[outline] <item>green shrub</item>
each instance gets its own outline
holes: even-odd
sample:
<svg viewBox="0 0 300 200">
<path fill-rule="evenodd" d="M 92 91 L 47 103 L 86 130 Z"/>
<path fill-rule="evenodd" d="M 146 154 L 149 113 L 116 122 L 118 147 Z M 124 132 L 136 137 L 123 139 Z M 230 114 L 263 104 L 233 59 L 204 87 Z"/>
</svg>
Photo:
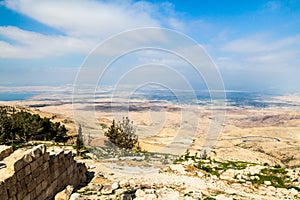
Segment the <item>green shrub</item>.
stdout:
<svg viewBox="0 0 300 200">
<path fill-rule="evenodd" d="M 66 135 L 67 130 L 64 125 L 62 125 L 58 122 L 52 123 L 50 119 L 46 117 L 42 118 L 37 114 L 32 114 L 28 112 L 21 109 L 17 111 L 14 107 L 4 106 L 0 106 L 0 144 L 15 144 L 27 142 L 33 140 L 37 140 L 48 141 L 52 140 L 56 142 L 65 142 L 69 139 Z"/>
<path fill-rule="evenodd" d="M 125 150 L 130 150 L 135 149 L 133 148 L 139 149 L 138 138 L 135 134 L 136 129 L 135 128 L 132 121 L 130 121 L 128 117 L 124 117 L 122 121 L 117 123 L 113 120 L 112 124 L 104 134 L 104 135 L 108 137 L 109 141 L 118 147 Z"/>
</svg>

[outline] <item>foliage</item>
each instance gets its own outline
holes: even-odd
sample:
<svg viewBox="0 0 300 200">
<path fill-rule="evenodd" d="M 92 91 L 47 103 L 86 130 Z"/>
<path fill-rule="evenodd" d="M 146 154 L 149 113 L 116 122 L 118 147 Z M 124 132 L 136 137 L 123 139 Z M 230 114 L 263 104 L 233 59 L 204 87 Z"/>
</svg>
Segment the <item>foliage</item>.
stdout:
<svg viewBox="0 0 300 200">
<path fill-rule="evenodd" d="M 249 162 L 241 161 L 217 161 L 210 158 L 204 159 L 203 160 L 201 154 L 198 158 L 197 154 L 191 156 L 188 150 L 184 155 L 179 156 L 175 161 L 174 159 L 174 164 L 178 164 L 183 163 L 187 161 L 192 161 L 192 164 L 190 166 L 200 169 L 212 175 L 219 177 L 221 174 L 229 169 L 239 170 L 243 170 L 250 166 L 254 166 L 259 164 Z M 278 188 L 285 188 L 289 189 L 293 188 L 298 191 L 300 191 L 300 188 L 294 184 L 295 180 L 291 180 L 291 178 L 288 174 L 287 170 L 278 164 L 272 167 L 265 163 L 263 164 L 264 168 L 259 171 L 259 173 L 253 175 L 247 174 L 247 178 L 243 178 L 247 181 L 250 181 L 252 184 L 259 185 L 265 184 L 266 181 L 269 181 L 273 187 Z M 251 176 L 255 176 L 259 178 L 250 178 Z"/>
<path fill-rule="evenodd" d="M 46 117 L 42 118 L 37 114 L 32 114 L 26 111 L 22 110 L 17 110 L 13 107 L 5 106 L 0 106 L 0 144 L 16 144 L 30 141 L 31 140 L 40 140 L 47 141 L 52 140 L 58 142 L 65 142 L 68 138 L 66 135 L 67 130 L 64 125 L 62 125 L 58 122 L 52 123 L 50 119 Z"/>
<path fill-rule="evenodd" d="M 129 150 L 131 150 L 135 148 L 139 149 L 138 141 L 138 137 L 135 134 L 136 129 L 135 128 L 132 121 L 127 117 L 124 117 L 122 121 L 117 123 L 113 120 L 112 124 L 105 133 L 104 133 L 107 138 L 108 136 L 109 141 L 118 147 L 122 149 Z"/>
<path fill-rule="evenodd" d="M 287 173 L 286 169 L 281 167 L 280 165 L 276 165 L 273 167 L 266 168 L 261 170 L 259 174 L 254 174 L 259 177 L 259 179 L 249 180 L 250 181 L 254 184 L 258 184 L 258 185 L 262 184 L 266 181 L 270 181 L 272 186 L 276 187 L 277 188 L 293 188 L 298 189 L 297 187 L 293 186 L 291 182 L 290 177 L 286 175 Z"/>
<path fill-rule="evenodd" d="M 76 153 L 79 157 L 81 154 L 80 150 L 82 149 L 84 145 L 83 140 L 82 129 L 81 125 L 79 125 L 77 138 L 76 141 Z"/>
</svg>

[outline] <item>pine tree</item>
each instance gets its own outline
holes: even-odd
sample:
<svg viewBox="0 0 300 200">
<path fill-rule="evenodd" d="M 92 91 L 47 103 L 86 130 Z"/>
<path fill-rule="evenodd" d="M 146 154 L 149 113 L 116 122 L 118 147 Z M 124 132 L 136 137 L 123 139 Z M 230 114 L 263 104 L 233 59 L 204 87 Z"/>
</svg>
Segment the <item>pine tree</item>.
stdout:
<svg viewBox="0 0 300 200">
<path fill-rule="evenodd" d="M 76 152 L 77 156 L 80 156 L 81 154 L 80 150 L 82 149 L 84 145 L 83 141 L 82 128 L 80 124 L 79 125 L 77 137 L 76 144 Z"/>
<path fill-rule="evenodd" d="M 128 117 L 124 117 L 122 121 L 117 124 L 116 123 L 114 119 L 112 123 L 112 124 L 106 132 L 104 133 L 107 138 L 108 136 L 109 141 L 111 142 L 118 147 L 122 149 L 129 150 L 131 150 L 135 148 L 139 149 L 138 141 L 138 137 L 135 133 L 136 129 L 133 124 L 133 123 Z"/>
</svg>

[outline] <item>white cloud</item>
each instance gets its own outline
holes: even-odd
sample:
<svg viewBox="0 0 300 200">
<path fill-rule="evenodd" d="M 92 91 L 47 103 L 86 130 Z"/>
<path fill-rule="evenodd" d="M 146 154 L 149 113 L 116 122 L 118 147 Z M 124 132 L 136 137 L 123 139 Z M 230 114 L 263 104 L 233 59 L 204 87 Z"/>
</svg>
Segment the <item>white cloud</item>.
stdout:
<svg viewBox="0 0 300 200">
<path fill-rule="evenodd" d="M 270 41 L 267 36 L 263 36 L 247 38 L 239 39 L 229 42 L 221 46 L 221 52 L 230 55 L 232 61 L 228 63 L 228 60 L 220 59 L 218 64 L 222 66 L 229 63 L 233 66 L 239 65 L 247 70 L 251 69 L 255 69 L 259 68 L 263 70 L 281 70 L 286 67 L 293 68 L 298 67 L 297 62 L 299 61 L 300 47 L 300 35 Z"/>
<path fill-rule="evenodd" d="M 5 41 L 0 41 L 0 57 L 5 58 L 39 58 L 51 55 L 55 55 L 57 56 L 64 55 L 66 52 L 80 54 L 88 52 L 92 45 L 88 43 L 90 42 L 80 40 L 80 39 L 64 36 L 49 36 L 34 32 L 23 30 L 16 27 L 10 26 L 5 27 L 1 26 L 0 29 L 0 36 L 9 40 L 6 41 L 14 41 L 11 43 Z"/>
<path fill-rule="evenodd" d="M 20 28 L 11 26 L 7 27 L 0 27 L 0 36 L 4 37 L 0 43 L 1 58 L 38 58 L 50 56 L 56 56 L 77 53 L 82 54 L 86 54 L 107 38 L 124 31 L 144 27 L 160 27 L 164 26 L 178 29 L 184 29 L 184 23 L 175 18 L 174 7 L 171 3 L 165 3 L 155 4 L 142 1 L 135 2 L 131 1 L 106 1 L 84 0 L 69 1 L 65 0 L 45 0 L 41 1 L 29 0 L 6 0 L 4 4 L 8 8 L 25 15 L 35 20 L 48 26 L 61 31 L 64 35 L 45 35 L 41 33 L 30 31 L 20 29 Z M 142 43 L 146 41 L 164 41 L 166 36 L 158 34 L 156 38 L 149 38 L 147 34 L 137 35 L 132 34 L 130 37 L 107 49 L 106 53 L 109 54 L 118 52 L 128 46 L 133 46 L 127 42 L 136 43 Z M 163 9 L 163 13 L 159 12 Z"/>
<path fill-rule="evenodd" d="M 69 35 L 79 37 L 91 37 L 104 38 L 125 30 L 139 27 L 160 26 L 159 21 L 153 18 L 155 10 L 153 6 L 149 3 L 143 2 L 134 3 L 129 1 L 111 1 L 113 2 L 105 1 L 105 2 L 90 0 L 78 0 L 74 1 L 60 0 L 45 0 L 41 1 L 29 0 L 7 0 L 5 5 L 9 8 L 26 15 L 40 22 L 63 31 Z"/>
<path fill-rule="evenodd" d="M 267 3 L 263 5 L 263 10 L 269 11 L 273 11 L 277 10 L 281 8 L 281 3 L 277 1 L 271 1 L 267 2 Z"/>
<path fill-rule="evenodd" d="M 237 53 L 249 53 L 266 52 L 270 51 L 279 50 L 283 48 L 294 46 L 298 46 L 299 48 L 300 42 L 300 35 L 297 35 L 292 37 L 288 37 L 274 41 L 268 41 L 269 36 L 267 35 L 261 35 L 257 36 L 239 39 L 227 43 L 221 47 L 221 50 Z"/>
</svg>

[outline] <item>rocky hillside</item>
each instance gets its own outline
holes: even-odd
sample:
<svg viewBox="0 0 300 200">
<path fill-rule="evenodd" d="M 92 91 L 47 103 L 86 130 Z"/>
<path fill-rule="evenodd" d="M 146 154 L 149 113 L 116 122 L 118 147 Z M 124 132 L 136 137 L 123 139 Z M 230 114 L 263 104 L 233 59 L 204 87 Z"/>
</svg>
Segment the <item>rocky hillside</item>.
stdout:
<svg viewBox="0 0 300 200">
<path fill-rule="evenodd" d="M 269 166 L 267 163 L 263 165 L 255 163 L 239 161 L 218 161 L 211 158 L 204 158 L 200 156 L 186 154 L 174 160 L 172 164 L 162 165 L 156 168 L 150 167 L 153 162 L 148 160 L 148 166 L 146 160 L 141 160 L 136 157 L 133 159 L 105 160 L 100 161 L 84 160 L 90 171 L 94 172 L 94 176 L 87 186 L 83 187 L 72 194 L 72 199 L 172 199 L 264 199 L 300 199 L 300 168 L 288 169 L 279 165 Z"/>
</svg>

